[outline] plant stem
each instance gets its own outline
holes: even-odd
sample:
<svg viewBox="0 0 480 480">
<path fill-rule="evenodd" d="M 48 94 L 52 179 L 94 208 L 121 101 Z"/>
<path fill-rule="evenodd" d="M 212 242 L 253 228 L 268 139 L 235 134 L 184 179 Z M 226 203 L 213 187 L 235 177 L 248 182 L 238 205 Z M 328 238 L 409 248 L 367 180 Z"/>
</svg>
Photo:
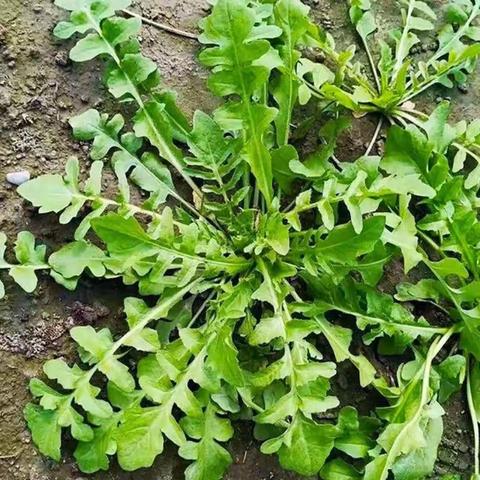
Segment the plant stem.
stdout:
<svg viewBox="0 0 480 480">
<path fill-rule="evenodd" d="M 201 200 L 203 198 L 203 194 L 199 187 L 194 182 L 190 176 L 184 170 L 181 164 L 181 160 L 167 143 L 158 128 L 158 127 L 146 108 L 145 104 L 135 83 L 124 69 L 121 61 L 114 46 L 108 41 L 103 32 L 101 26 L 95 17 L 94 18 L 88 9 L 83 9 L 96 32 L 108 48 L 109 54 L 125 77 L 132 89 L 132 95 L 140 110 L 144 113 L 146 120 L 151 128 L 155 135 L 155 142 L 153 143 L 161 154 L 162 149 L 165 153 L 164 157 L 179 173 Z"/>
<path fill-rule="evenodd" d="M 334 304 L 324 303 L 332 309 L 351 316 L 360 318 L 364 320 L 382 325 L 382 324 L 396 326 L 394 327 L 407 332 L 417 333 L 422 332 L 433 334 L 443 334 L 447 333 L 449 329 L 445 327 L 438 327 L 422 325 L 408 324 L 399 323 L 391 320 L 387 320 L 372 316 L 363 314 L 360 312 L 351 311 L 338 305 Z"/>
<path fill-rule="evenodd" d="M 176 35 L 195 40 L 198 40 L 198 36 L 195 34 L 178 29 L 165 24 L 154 21 L 147 18 L 141 15 L 126 9 L 120 10 L 125 14 L 129 16 L 134 17 L 141 19 L 143 23 L 153 26 L 157 28 Z"/>
<path fill-rule="evenodd" d="M 391 73 L 392 83 L 396 78 L 397 74 L 401 67 L 404 59 L 408 53 L 402 54 L 406 47 L 404 45 L 407 40 L 409 32 L 409 23 L 413 13 L 415 6 L 415 0 L 410 0 L 409 3 L 403 31 L 396 50 L 396 61 Z"/>
<path fill-rule="evenodd" d="M 296 291 L 289 283 L 285 281 L 286 285 L 290 288 L 290 292 L 292 296 L 296 302 L 303 303 L 303 301 Z"/>
<path fill-rule="evenodd" d="M 125 155 L 129 158 L 132 163 L 134 163 L 136 169 L 140 169 L 149 177 L 151 181 L 158 183 L 158 188 L 163 188 L 167 190 L 171 196 L 181 203 L 193 213 L 200 218 L 204 218 L 192 204 L 186 200 L 167 184 L 158 179 L 158 177 L 148 168 L 145 165 L 138 157 L 125 148 L 125 146 L 107 129 L 93 127 L 99 134 L 108 136 L 110 141 L 114 144 L 114 147 L 121 151 Z"/>
<path fill-rule="evenodd" d="M 440 78 L 447 76 L 453 70 L 457 68 L 467 61 L 461 59 L 449 65 L 446 69 L 437 71 L 433 77 L 429 77 L 422 81 L 417 86 L 412 89 L 412 84 L 407 84 L 405 94 L 397 104 L 401 104 L 407 101 L 412 99 L 429 88 L 433 85 L 439 82 Z"/>
<path fill-rule="evenodd" d="M 3 261 L 0 265 L 0 270 L 5 269 L 5 270 L 9 270 L 13 268 L 17 268 L 21 269 L 22 267 L 26 268 L 30 268 L 34 270 L 49 270 L 52 268 L 47 264 L 38 264 L 34 265 L 30 264 L 15 264 L 3 263 Z"/>
<path fill-rule="evenodd" d="M 397 458 L 401 453 L 401 445 L 406 434 L 410 431 L 410 427 L 416 423 L 421 417 L 423 410 L 429 401 L 430 379 L 433 361 L 440 352 L 450 338 L 455 332 L 455 327 L 451 327 L 442 337 L 436 339 L 429 348 L 425 361 L 423 371 L 422 386 L 420 401 L 417 409 L 411 419 L 404 424 L 402 429 L 397 434 L 390 449 L 388 451 L 381 474 L 378 480 L 386 480 L 388 476 L 389 471 Z M 419 370 L 416 375 L 419 376 L 422 370 Z M 415 377 L 412 381 L 417 381 Z"/>
<path fill-rule="evenodd" d="M 293 43 L 290 28 L 286 28 L 284 32 L 286 38 L 285 45 L 287 53 L 285 61 L 286 65 L 285 64 L 286 71 L 283 75 L 287 80 L 287 85 L 288 91 L 287 96 L 288 100 L 287 105 L 285 108 L 287 115 L 283 130 L 277 127 L 278 130 L 277 135 L 277 142 L 280 147 L 288 144 L 290 133 L 290 127 L 292 116 L 293 108 L 295 104 L 294 93 L 294 83 L 296 76 L 295 72 L 294 49 L 295 45 Z M 266 100 L 267 96 L 263 99 Z"/>
<path fill-rule="evenodd" d="M 233 262 L 226 258 L 222 260 L 215 260 L 206 258 L 193 253 L 186 253 L 169 246 L 162 245 L 158 241 L 151 239 L 150 244 L 154 245 L 165 252 L 165 253 L 197 262 L 214 265 L 218 267 L 246 267 L 251 265 L 251 261 L 245 260 L 246 261 Z M 152 211 L 143 209 L 134 205 L 129 205 L 129 210 L 133 213 L 140 213 L 155 218 L 160 219 L 162 218 L 159 213 Z M 100 201 L 107 205 L 112 205 L 119 208 L 125 205 L 112 200 L 99 197 L 88 197 L 77 195 L 90 201 Z"/>
<path fill-rule="evenodd" d="M 468 405 L 472 423 L 474 438 L 474 459 L 475 465 L 474 469 L 475 475 L 480 475 L 480 437 L 479 422 L 480 420 L 477 416 L 476 410 L 473 398 L 471 380 L 472 382 L 471 373 L 471 361 L 469 357 L 467 357 L 467 397 Z"/>
<path fill-rule="evenodd" d="M 427 65 L 433 64 L 436 60 L 449 53 L 456 42 L 463 37 L 472 22 L 478 14 L 480 10 L 480 1 L 475 0 L 475 4 L 472 10 L 468 19 L 457 31 L 442 48 L 437 51 L 433 57 L 428 60 Z"/>
<path fill-rule="evenodd" d="M 435 269 L 429 259 L 425 251 L 420 248 L 419 250 L 422 255 L 422 260 L 423 262 L 437 279 L 440 283 L 454 306 L 457 310 L 459 315 L 463 322 L 465 322 L 465 315 L 463 310 L 461 306 L 458 301 L 452 293 L 451 289 L 444 279 L 442 277 Z"/>
<path fill-rule="evenodd" d="M 196 321 L 201 315 L 207 306 L 210 301 L 211 301 L 215 294 L 215 290 L 212 290 L 209 295 L 199 308 L 193 317 L 188 325 L 188 329 L 192 327 Z"/>
<path fill-rule="evenodd" d="M 138 205 L 122 203 L 105 197 L 95 196 L 89 196 L 80 194 L 76 194 L 72 197 L 82 199 L 89 202 L 97 202 L 101 203 L 107 207 L 109 206 L 117 208 L 126 208 L 130 212 L 134 214 L 144 215 L 149 217 L 153 219 L 161 220 L 162 216 L 160 213 L 153 210 L 149 210 L 136 206 Z M 192 206 L 192 211 L 204 222 L 208 223 L 208 219 L 201 214 Z M 174 224 L 178 226 L 183 225 L 179 222 L 173 220 Z"/>
<path fill-rule="evenodd" d="M 375 94 L 375 91 L 372 87 L 369 81 L 355 71 L 351 63 L 346 64 L 348 65 L 343 65 L 344 70 L 347 77 L 348 77 L 359 85 L 363 86 L 374 98 Z M 340 59 L 340 55 L 335 51 L 330 48 L 323 45 L 319 45 L 320 50 L 333 62 L 338 66 L 342 63 Z"/>
<path fill-rule="evenodd" d="M 298 79 L 308 87 L 312 95 L 317 98 L 324 101 L 329 101 L 328 105 L 324 108 L 327 108 L 331 103 L 335 103 L 335 100 L 332 101 L 330 98 L 325 97 L 321 91 L 316 88 L 313 84 L 303 78 L 297 77 Z M 379 111 L 378 108 L 369 104 L 362 103 L 358 103 L 359 108 L 356 110 L 351 110 L 357 113 L 375 113 Z M 369 92 L 373 98 L 376 94 L 372 92 L 370 87 Z"/>
<path fill-rule="evenodd" d="M 444 258 L 446 258 L 446 254 L 436 242 L 422 231 L 421 230 L 417 230 L 418 235 L 424 240 L 439 254 Z"/>
<path fill-rule="evenodd" d="M 364 47 L 370 66 L 372 72 L 374 77 L 375 83 L 377 87 L 378 92 L 380 95 L 381 89 L 381 84 L 376 65 L 374 61 L 373 56 L 370 49 L 367 41 L 365 38 L 361 37 L 362 39 L 362 43 Z"/>
<path fill-rule="evenodd" d="M 166 299 L 161 301 L 147 313 L 145 314 L 143 318 L 136 323 L 134 327 L 124 334 L 121 338 L 111 345 L 109 351 L 105 353 L 99 362 L 88 370 L 86 370 L 82 377 L 75 385 L 75 389 L 65 401 L 70 402 L 74 399 L 77 389 L 81 387 L 89 382 L 105 360 L 112 358 L 121 347 L 125 345 L 128 340 L 140 332 L 152 321 L 166 315 L 171 308 L 187 293 L 202 280 L 198 279 L 180 290 L 172 296 Z"/>
<path fill-rule="evenodd" d="M 282 213 L 286 213 L 290 211 L 295 205 L 296 203 L 296 199 L 293 199 L 282 211 Z"/>
<path fill-rule="evenodd" d="M 480 10 L 480 1 L 476 0 L 473 8 L 468 19 L 457 31 L 442 48 L 439 49 L 426 63 L 427 67 L 431 66 L 439 59 L 443 56 L 448 54 L 457 41 L 461 39 L 464 35 L 470 26 L 472 22 L 478 14 Z M 411 79 L 407 84 L 407 88 L 411 87 L 413 82 Z M 415 74 L 415 78 L 418 78 L 419 72 Z"/>
<path fill-rule="evenodd" d="M 403 120 L 407 120 L 413 124 L 421 128 L 423 128 L 423 126 L 422 121 L 416 118 L 412 115 L 411 116 L 410 112 L 418 114 L 420 114 L 425 117 L 427 117 L 426 115 L 421 112 L 411 111 L 407 111 L 400 109 L 398 109 L 393 112 L 393 118 L 397 120 L 401 119 Z"/>
<path fill-rule="evenodd" d="M 383 117 L 380 117 L 379 122 L 378 120 L 377 126 L 374 133 L 372 138 L 364 154 L 364 156 L 369 156 L 377 140 L 383 125 Z"/>
<path fill-rule="evenodd" d="M 257 182 L 255 182 L 255 185 L 253 199 L 253 207 L 255 210 L 258 209 L 259 203 L 259 195 L 260 193 Z"/>
</svg>

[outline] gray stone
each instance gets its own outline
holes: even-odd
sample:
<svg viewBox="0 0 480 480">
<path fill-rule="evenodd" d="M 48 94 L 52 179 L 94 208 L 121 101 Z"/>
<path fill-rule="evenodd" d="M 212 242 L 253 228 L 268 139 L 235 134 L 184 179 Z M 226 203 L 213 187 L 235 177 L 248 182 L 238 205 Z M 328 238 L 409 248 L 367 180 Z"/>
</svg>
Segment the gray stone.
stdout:
<svg viewBox="0 0 480 480">
<path fill-rule="evenodd" d="M 24 171 L 19 171 L 7 173 L 6 178 L 7 181 L 12 184 L 17 186 L 22 184 L 30 180 L 30 172 L 26 170 L 22 170 Z"/>
</svg>

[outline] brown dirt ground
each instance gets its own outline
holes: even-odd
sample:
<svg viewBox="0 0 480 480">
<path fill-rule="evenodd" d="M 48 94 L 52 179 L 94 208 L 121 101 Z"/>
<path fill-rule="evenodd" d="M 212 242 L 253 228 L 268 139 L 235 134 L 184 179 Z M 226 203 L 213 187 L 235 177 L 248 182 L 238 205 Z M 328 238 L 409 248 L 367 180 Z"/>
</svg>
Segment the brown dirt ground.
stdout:
<svg viewBox="0 0 480 480">
<path fill-rule="evenodd" d="M 88 165 L 86 149 L 72 139 L 67 119 L 91 106 L 108 108 L 108 98 L 101 86 L 101 70 L 97 64 L 71 65 L 67 60 L 68 45 L 54 40 L 50 31 L 63 14 L 48 0 L 0 0 L 0 154 L 0 229 L 12 240 L 17 232 L 27 228 L 52 247 L 71 238 L 71 228 L 59 227 L 55 216 L 38 216 L 24 206 L 12 187 L 3 180 L 7 172 L 28 168 L 33 176 L 49 172 L 61 172 L 68 156 L 76 154 Z M 43 277 L 37 292 L 32 295 L 23 294 L 7 280 L 7 298 L 0 305 L 0 478 L 11 480 L 81 480 L 86 477 L 78 472 L 69 456 L 60 466 L 45 459 L 35 451 L 22 417 L 23 406 L 29 399 L 27 385 L 29 378 L 41 374 L 41 365 L 45 358 L 62 355 L 72 356 L 71 344 L 67 337 L 71 325 L 88 323 L 118 326 L 122 301 L 130 292 L 119 284 L 84 281 L 76 293 L 69 293 Z M 178 91 L 182 105 L 190 115 L 197 107 L 209 111 L 215 106 L 215 101 L 205 90 L 205 73 L 195 60 L 198 46 L 194 42 L 145 27 L 143 35 L 143 44 L 147 54 L 158 62 L 166 84 Z M 281 470 L 274 458 L 260 455 L 257 443 L 251 441 L 251 428 L 247 425 L 238 425 L 239 436 L 230 444 L 234 462 L 226 479 L 231 480 L 294 480 L 300 477 Z M 446 431 L 435 477 L 442 473 L 467 473 L 471 465 L 471 443 L 464 405 L 460 395 L 447 406 Z M 145 15 L 187 30 L 195 31 L 197 20 L 207 12 L 207 0 L 144 0 L 136 9 Z M 183 479 L 184 465 L 170 449 L 158 460 L 153 468 L 132 474 L 121 472 L 114 466 L 110 472 L 90 476 L 97 480 L 177 480 Z M 316 19 L 334 34 L 341 44 L 349 44 L 353 39 L 344 3 L 333 0 L 310 0 Z M 339 157 L 346 159 L 361 154 L 375 126 L 370 118 L 355 123 L 351 131 L 341 142 Z M 456 117 L 470 119 L 478 115 L 478 88 L 472 88 L 469 94 L 439 92 L 456 98 Z M 338 394 L 345 399 L 357 397 L 359 406 L 368 407 L 368 395 L 352 385 L 352 372 L 346 367 L 340 375 Z M 392 21 L 392 0 L 377 1 L 385 29 Z M 430 96 L 430 101 L 436 101 L 437 93 Z M 394 275 L 389 282 L 397 283 Z"/>
</svg>

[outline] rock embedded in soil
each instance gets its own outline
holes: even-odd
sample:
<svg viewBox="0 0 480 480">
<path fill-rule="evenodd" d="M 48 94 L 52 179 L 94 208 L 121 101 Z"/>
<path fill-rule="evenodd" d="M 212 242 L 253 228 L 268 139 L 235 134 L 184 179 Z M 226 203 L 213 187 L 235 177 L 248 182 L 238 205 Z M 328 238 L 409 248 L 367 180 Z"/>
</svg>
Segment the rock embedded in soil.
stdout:
<svg viewBox="0 0 480 480">
<path fill-rule="evenodd" d="M 30 180 L 30 172 L 26 170 L 22 170 L 22 171 L 11 172 L 6 174 L 6 179 L 10 184 L 17 185 L 17 186 L 21 185 L 29 180 Z"/>
<path fill-rule="evenodd" d="M 69 62 L 68 53 L 65 51 L 59 51 L 55 56 L 55 62 L 58 66 L 65 67 L 69 64 Z"/>
</svg>

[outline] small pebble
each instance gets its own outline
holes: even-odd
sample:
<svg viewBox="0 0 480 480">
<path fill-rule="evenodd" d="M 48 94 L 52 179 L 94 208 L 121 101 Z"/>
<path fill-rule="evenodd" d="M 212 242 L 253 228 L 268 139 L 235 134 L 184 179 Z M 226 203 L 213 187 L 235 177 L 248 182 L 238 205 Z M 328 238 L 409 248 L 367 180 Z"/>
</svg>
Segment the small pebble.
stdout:
<svg viewBox="0 0 480 480">
<path fill-rule="evenodd" d="M 6 175 L 6 179 L 10 184 L 17 185 L 17 186 L 21 185 L 29 180 L 30 180 L 30 172 L 25 170 L 23 171 L 11 172 Z"/>
<path fill-rule="evenodd" d="M 56 64 L 62 67 L 66 67 L 67 66 L 69 62 L 68 55 L 66 52 L 58 52 L 55 57 L 55 60 Z"/>
</svg>

